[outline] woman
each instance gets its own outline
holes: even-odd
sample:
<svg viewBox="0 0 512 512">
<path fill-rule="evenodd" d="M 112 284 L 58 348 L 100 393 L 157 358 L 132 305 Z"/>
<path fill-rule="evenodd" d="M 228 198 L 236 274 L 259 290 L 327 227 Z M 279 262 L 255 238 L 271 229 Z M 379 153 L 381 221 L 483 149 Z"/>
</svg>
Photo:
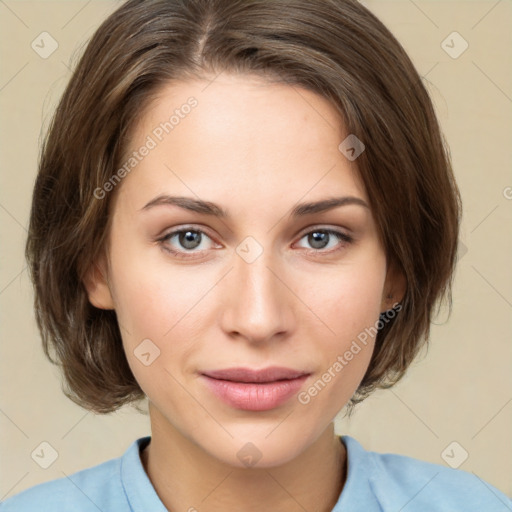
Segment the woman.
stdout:
<svg viewBox="0 0 512 512">
<path fill-rule="evenodd" d="M 471 474 L 401 456 L 369 453 L 351 436 L 336 437 L 332 420 L 345 405 L 350 409 L 377 388 L 389 387 L 400 379 L 427 339 L 434 307 L 451 294 L 461 210 L 460 198 L 432 104 L 417 72 L 395 37 L 366 9 L 355 1 L 132 0 L 124 4 L 105 21 L 91 40 L 63 96 L 45 142 L 33 199 L 27 254 L 34 283 L 37 319 L 47 355 L 63 367 L 69 398 L 87 409 L 104 414 L 148 396 L 152 435 L 135 441 L 123 456 L 65 478 L 36 486 L 2 503 L 2 510 L 204 511 L 259 510 L 293 511 L 506 510 L 511 500 Z"/>
</svg>

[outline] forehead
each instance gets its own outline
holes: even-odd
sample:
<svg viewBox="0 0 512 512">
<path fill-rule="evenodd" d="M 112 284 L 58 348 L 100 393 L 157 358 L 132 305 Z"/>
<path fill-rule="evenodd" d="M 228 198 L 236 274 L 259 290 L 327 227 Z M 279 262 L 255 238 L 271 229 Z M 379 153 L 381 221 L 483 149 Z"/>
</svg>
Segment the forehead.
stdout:
<svg viewBox="0 0 512 512">
<path fill-rule="evenodd" d="M 355 163 L 348 160 L 339 150 L 339 145 L 346 137 L 341 115 L 328 100 L 311 91 L 295 85 L 270 83 L 259 77 L 244 75 L 230 75 L 222 73 L 213 79 L 172 82 L 162 87 L 133 130 L 133 135 L 125 158 L 147 145 L 152 148 L 138 161 L 123 184 L 139 194 L 146 190 L 148 195 L 172 191 L 207 198 L 228 199 L 233 202 L 233 191 L 247 199 L 294 202 L 329 195 L 357 195 L 365 199 L 365 191 L 360 181 Z"/>
</svg>

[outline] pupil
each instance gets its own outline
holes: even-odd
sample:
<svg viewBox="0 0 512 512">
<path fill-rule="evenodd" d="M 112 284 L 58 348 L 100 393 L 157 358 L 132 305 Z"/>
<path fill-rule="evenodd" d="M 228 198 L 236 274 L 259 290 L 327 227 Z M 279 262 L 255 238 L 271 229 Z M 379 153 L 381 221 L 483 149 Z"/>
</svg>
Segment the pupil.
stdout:
<svg viewBox="0 0 512 512">
<path fill-rule="evenodd" d="M 192 231 L 181 232 L 180 242 L 182 246 L 188 249 L 192 249 L 198 246 L 200 242 L 200 238 L 199 233 Z"/>
<path fill-rule="evenodd" d="M 311 239 L 312 237 L 312 242 L 310 242 L 313 247 L 318 249 L 320 248 L 324 248 L 326 245 L 327 233 L 323 232 L 315 232 L 310 235 Z"/>
</svg>

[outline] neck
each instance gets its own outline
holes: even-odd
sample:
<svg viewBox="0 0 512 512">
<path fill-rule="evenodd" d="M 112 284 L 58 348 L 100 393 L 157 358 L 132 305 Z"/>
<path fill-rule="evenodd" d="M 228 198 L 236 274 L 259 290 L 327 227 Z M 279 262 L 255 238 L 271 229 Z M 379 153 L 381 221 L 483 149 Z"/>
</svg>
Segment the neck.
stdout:
<svg viewBox="0 0 512 512">
<path fill-rule="evenodd" d="M 228 465 L 205 452 L 200 446 L 184 436 L 167 422 L 155 421 L 160 414 L 150 407 L 152 434 L 151 443 L 141 452 L 141 459 L 145 470 L 164 506 L 170 511 L 231 512 L 243 510 L 249 512 L 265 510 L 284 512 L 330 512 L 339 498 L 346 476 L 346 449 L 334 432 L 334 427 L 332 422 L 315 442 L 297 457 L 284 464 L 268 468 L 241 468 Z"/>
</svg>

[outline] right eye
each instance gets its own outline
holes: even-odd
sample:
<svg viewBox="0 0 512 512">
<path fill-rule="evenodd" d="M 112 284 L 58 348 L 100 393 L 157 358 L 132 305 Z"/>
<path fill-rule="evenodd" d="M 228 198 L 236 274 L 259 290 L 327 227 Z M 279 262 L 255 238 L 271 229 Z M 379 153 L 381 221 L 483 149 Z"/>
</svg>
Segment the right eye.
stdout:
<svg viewBox="0 0 512 512">
<path fill-rule="evenodd" d="M 211 240 L 209 236 L 203 231 L 196 228 L 188 227 L 174 230 L 166 234 L 158 240 L 164 250 L 165 250 L 176 256 L 183 258 L 191 257 L 190 253 L 200 253 L 207 250 L 206 248 L 201 250 L 196 250 L 204 240 L 205 237 Z M 172 244 L 174 240 L 175 245 Z"/>
</svg>

